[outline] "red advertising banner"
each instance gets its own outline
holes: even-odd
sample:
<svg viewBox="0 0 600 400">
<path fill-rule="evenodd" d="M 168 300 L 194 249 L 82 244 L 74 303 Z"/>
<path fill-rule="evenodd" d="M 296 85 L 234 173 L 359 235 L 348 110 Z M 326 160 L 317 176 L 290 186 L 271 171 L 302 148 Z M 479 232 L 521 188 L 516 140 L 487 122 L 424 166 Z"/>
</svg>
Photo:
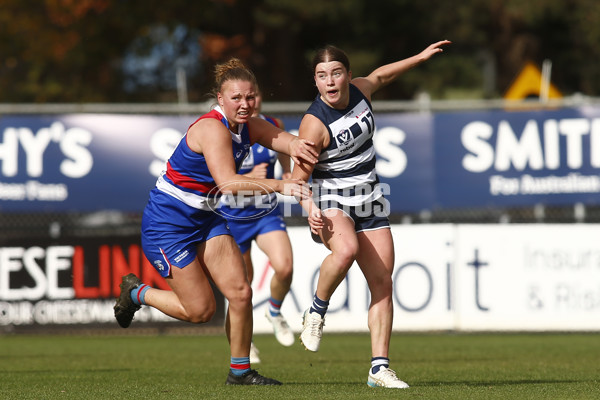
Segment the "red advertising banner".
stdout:
<svg viewBox="0 0 600 400">
<path fill-rule="evenodd" d="M 143 255 L 138 237 L 129 236 L 116 239 L 92 238 L 54 241 L 48 240 L 37 240 L 33 243 L 26 241 L 20 241 L 0 247 L 0 329 L 4 327 L 93 324 L 109 324 L 117 327 L 113 312 L 115 298 L 119 296 L 121 277 L 129 273 L 134 273 L 150 286 L 162 289 L 169 290 L 169 286 Z M 136 315 L 135 323 L 173 323 L 177 321 L 149 307 L 143 307 Z M 211 324 L 219 324 L 223 319 L 224 311 L 220 309 Z M 217 303 L 224 305 L 224 300 Z"/>
</svg>

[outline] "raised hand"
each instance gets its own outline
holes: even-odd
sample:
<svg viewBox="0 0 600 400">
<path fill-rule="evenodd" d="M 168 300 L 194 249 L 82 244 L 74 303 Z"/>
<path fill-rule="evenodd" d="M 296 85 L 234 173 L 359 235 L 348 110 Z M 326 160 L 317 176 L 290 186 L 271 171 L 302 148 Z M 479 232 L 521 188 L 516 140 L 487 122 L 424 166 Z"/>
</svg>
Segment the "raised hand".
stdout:
<svg viewBox="0 0 600 400">
<path fill-rule="evenodd" d="M 451 41 L 447 40 L 444 40 L 434 43 L 429 46 L 419 54 L 419 58 L 423 61 L 427 60 L 433 56 L 435 54 L 443 52 L 443 50 L 442 46 L 447 45 L 452 43 Z"/>
</svg>

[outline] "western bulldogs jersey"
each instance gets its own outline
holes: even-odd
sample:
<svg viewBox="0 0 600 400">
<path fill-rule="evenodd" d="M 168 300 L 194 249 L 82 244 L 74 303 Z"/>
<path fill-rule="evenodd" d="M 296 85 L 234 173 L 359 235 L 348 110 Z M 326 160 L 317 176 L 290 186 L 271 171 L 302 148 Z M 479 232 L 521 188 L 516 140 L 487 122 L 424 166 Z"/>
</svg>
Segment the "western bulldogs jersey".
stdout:
<svg viewBox="0 0 600 400">
<path fill-rule="evenodd" d="M 244 196 L 228 195 L 223 197 L 220 210 L 224 217 L 238 219 L 242 219 L 251 218 L 269 213 L 273 209 L 277 206 L 277 195 L 273 193 L 256 196 Z M 254 166 L 264 163 L 268 164 L 266 178 L 269 179 L 274 179 L 275 175 L 275 167 L 278 157 L 277 152 L 255 143 L 251 148 L 246 158 L 243 162 L 238 172 L 241 175 L 251 172 Z M 272 118 L 261 115 L 259 116 L 277 126 L 277 123 Z"/>
<path fill-rule="evenodd" d="M 350 84 L 350 100 L 348 106 L 342 110 L 335 109 L 326 104 L 318 95 L 306 112 L 316 117 L 328 128 L 330 141 L 329 145 L 321 151 L 312 175 L 313 187 L 313 193 L 317 195 L 321 201 L 336 201 L 347 206 L 356 206 L 376 200 L 382 196 L 378 178 L 375 171 L 375 152 L 372 139 L 375 129 L 375 122 L 370 102 L 355 85 Z"/>
<path fill-rule="evenodd" d="M 185 135 L 180 142 L 167 162 L 167 169 L 157 180 L 156 188 L 161 191 L 181 201 L 191 207 L 205 211 L 214 210 L 220 196 L 216 188 L 215 182 L 209 171 L 204 155 L 193 152 L 187 144 L 187 135 Z M 250 149 L 250 141 L 248 128 L 245 124 L 240 126 L 237 133 L 231 132 L 233 154 L 236 168 L 240 168 Z M 191 126 L 202 119 L 209 118 L 217 119 L 229 128 L 228 122 L 219 106 L 197 119 Z"/>
<path fill-rule="evenodd" d="M 217 236 L 231 234 L 225 219 L 215 212 L 220 198 L 216 184 L 209 171 L 204 155 L 193 152 L 188 146 L 186 133 L 167 162 L 167 170 L 160 175 L 155 186 L 150 192 L 149 200 L 144 210 L 141 227 L 141 242 L 144 254 L 157 271 L 164 277 L 169 276 L 173 266 L 182 268 L 190 264 L 197 256 L 197 245 Z M 236 166 L 240 167 L 250 148 L 250 139 L 247 125 L 241 125 L 237 132 L 230 132 L 232 150 Z M 217 119 L 229 129 L 229 125 L 221 109 L 217 107 L 194 122 L 192 126 L 200 120 L 206 118 Z"/>
</svg>

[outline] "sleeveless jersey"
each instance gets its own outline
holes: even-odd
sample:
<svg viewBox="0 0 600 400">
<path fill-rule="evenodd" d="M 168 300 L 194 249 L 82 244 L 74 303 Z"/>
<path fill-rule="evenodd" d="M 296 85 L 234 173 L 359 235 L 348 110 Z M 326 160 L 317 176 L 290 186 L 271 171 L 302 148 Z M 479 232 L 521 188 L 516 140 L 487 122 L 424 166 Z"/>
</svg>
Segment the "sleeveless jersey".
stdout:
<svg viewBox="0 0 600 400">
<path fill-rule="evenodd" d="M 220 198 L 215 182 L 209 171 L 204 155 L 196 153 L 188 147 L 186 134 L 182 139 L 167 162 L 167 169 L 157 180 L 156 188 L 163 192 L 193 208 L 205 211 L 214 210 Z M 250 141 L 248 128 L 246 124 L 240 125 L 237 133 L 231 132 L 232 148 L 236 169 L 239 169 L 250 148 Z M 197 119 L 190 127 L 202 119 L 209 118 L 217 119 L 229 129 L 229 125 L 220 106 Z"/>
<path fill-rule="evenodd" d="M 356 206 L 368 203 L 379 199 L 382 195 L 375 169 L 375 152 L 372 138 L 375 131 L 375 122 L 370 102 L 355 85 L 350 84 L 350 100 L 348 106 L 342 110 L 335 109 L 326 104 L 318 95 L 306 112 L 316 117 L 325 125 L 329 133 L 330 144 L 322 150 L 312 174 L 313 192 L 321 201 L 336 201 L 343 205 Z"/>
</svg>

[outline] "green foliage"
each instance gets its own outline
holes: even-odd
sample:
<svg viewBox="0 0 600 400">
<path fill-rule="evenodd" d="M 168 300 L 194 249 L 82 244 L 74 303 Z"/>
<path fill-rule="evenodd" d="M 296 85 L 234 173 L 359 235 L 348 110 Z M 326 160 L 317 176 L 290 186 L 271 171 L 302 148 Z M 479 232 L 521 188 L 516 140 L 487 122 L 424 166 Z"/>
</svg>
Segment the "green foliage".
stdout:
<svg viewBox="0 0 600 400">
<path fill-rule="evenodd" d="M 600 334 L 397 334 L 393 336 L 391 346 L 391 367 L 412 386 L 408 390 L 372 389 L 366 385 L 370 356 L 370 342 L 367 334 L 334 334 L 326 332 L 319 353 L 308 353 L 297 343 L 288 349 L 279 345 L 271 335 L 254 337 L 263 362 L 254 366 L 264 375 L 279 379 L 285 383 L 280 387 L 228 387 L 224 383 L 228 369 L 229 355 L 226 337 L 221 336 L 0 336 L 0 399 L 200 399 L 315 399 L 415 398 L 436 399 L 597 399 L 600 395 L 599 374 Z"/>
<path fill-rule="evenodd" d="M 308 62 L 314 50 L 326 44 L 335 44 L 351 54 L 356 73 L 362 76 L 380 65 L 414 55 L 436 40 L 447 39 L 454 41 L 444 54 L 409 72 L 393 85 L 377 94 L 380 100 L 410 99 L 422 91 L 427 91 L 435 98 L 449 98 L 454 93 L 482 93 L 483 97 L 501 96 L 528 60 L 540 66 L 545 58 L 553 61 L 552 82 L 566 95 L 578 92 L 591 96 L 600 95 L 600 46 L 600 8 L 595 0 L 467 0 L 459 2 L 432 0 L 344 0 L 200 0 L 192 2 L 183 0 L 138 2 L 114 0 L 52 0 L 42 1 L 3 0 L 0 11 L 0 102 L 144 102 L 177 101 L 176 85 L 164 83 L 165 68 L 176 61 L 177 55 L 172 55 L 148 73 L 158 77 L 155 85 L 145 85 L 136 91 L 126 90 L 131 85 L 123 71 L 123 63 L 132 47 L 156 28 L 163 26 L 170 30 L 180 25 L 198 36 L 193 38 L 201 47 L 196 66 L 188 71 L 189 101 L 202 101 L 212 86 L 214 64 L 238 56 L 254 69 L 268 100 L 289 101 L 310 101 L 315 93 Z M 483 71 L 494 70 L 492 86 L 488 88 L 490 79 Z M 484 64 L 480 54 L 488 54 Z"/>
</svg>

